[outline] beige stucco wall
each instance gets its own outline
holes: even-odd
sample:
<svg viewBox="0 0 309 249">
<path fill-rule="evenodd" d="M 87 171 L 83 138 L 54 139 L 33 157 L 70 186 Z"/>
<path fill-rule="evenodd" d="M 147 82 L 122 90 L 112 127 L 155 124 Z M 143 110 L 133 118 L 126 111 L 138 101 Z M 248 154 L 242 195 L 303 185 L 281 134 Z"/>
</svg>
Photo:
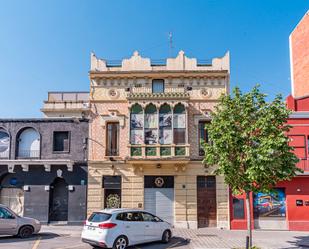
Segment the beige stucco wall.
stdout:
<svg viewBox="0 0 309 249">
<path fill-rule="evenodd" d="M 144 207 L 144 175 L 168 175 L 175 176 L 175 196 L 174 200 L 175 226 L 180 227 L 197 228 L 197 176 L 212 175 L 212 169 L 206 170 L 201 162 L 203 158 L 199 156 L 198 125 L 198 120 L 209 120 L 209 115 L 216 105 L 221 94 L 229 93 L 229 53 L 221 58 L 214 58 L 211 65 L 198 66 L 196 59 L 187 57 L 181 51 L 176 58 L 168 58 L 165 66 L 152 66 L 150 58 L 143 58 L 136 52 L 130 59 L 124 59 L 119 67 L 107 67 L 107 61 L 99 59 L 92 53 L 91 58 L 90 85 L 90 102 L 91 106 L 89 136 L 88 193 L 88 214 L 104 207 L 104 191 L 102 184 L 102 175 L 122 175 L 122 207 L 137 208 L 141 203 Z M 173 163 L 177 158 L 167 161 L 156 158 L 155 164 L 147 157 L 136 163 L 130 162 L 129 143 L 130 116 L 129 109 L 134 103 L 138 103 L 145 107 L 150 102 L 155 104 L 157 108 L 162 104 L 167 103 L 172 106 L 179 102 L 183 103 L 186 108 L 188 121 L 187 126 L 189 153 L 186 157 L 186 162 L 178 160 L 177 164 Z M 229 228 L 229 191 L 222 178 L 216 176 L 217 206 L 217 227 Z M 119 155 L 111 161 L 105 154 L 106 148 L 106 129 L 105 124 L 110 121 L 117 121 L 120 125 L 120 134 Z M 164 79 L 165 92 L 159 99 L 154 96 L 150 99 L 137 97 L 129 97 L 130 94 L 148 93 L 151 97 L 152 79 Z M 160 164 L 162 168 L 156 168 L 156 164 Z"/>
<path fill-rule="evenodd" d="M 173 175 L 175 182 L 174 188 L 175 192 L 175 202 L 174 206 L 175 222 L 175 227 L 197 228 L 197 186 L 196 181 L 198 175 L 208 175 L 207 171 L 200 163 L 192 163 L 178 168 L 171 164 L 162 165 L 159 169 L 154 165 L 145 165 L 135 166 L 128 164 L 112 164 L 115 165 L 100 163 L 89 163 L 88 194 L 88 215 L 93 211 L 104 208 L 104 190 L 102 187 L 102 175 L 122 175 L 122 208 L 138 208 L 140 203 L 144 208 L 144 175 Z M 217 188 L 216 192 L 217 206 L 217 226 L 221 228 L 229 228 L 229 215 L 228 208 L 229 204 L 228 189 L 224 183 L 223 178 L 217 176 L 216 179 Z"/>
</svg>

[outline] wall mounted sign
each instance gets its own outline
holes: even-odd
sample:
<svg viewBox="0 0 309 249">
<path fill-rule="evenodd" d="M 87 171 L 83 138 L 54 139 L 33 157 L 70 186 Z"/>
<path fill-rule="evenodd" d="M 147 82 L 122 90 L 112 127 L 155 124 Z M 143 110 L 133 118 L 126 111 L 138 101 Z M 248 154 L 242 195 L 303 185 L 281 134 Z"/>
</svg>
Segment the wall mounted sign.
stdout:
<svg viewBox="0 0 309 249">
<path fill-rule="evenodd" d="M 155 180 L 155 185 L 160 188 L 163 186 L 164 182 L 163 178 L 161 177 L 157 177 Z"/>
<path fill-rule="evenodd" d="M 296 200 L 296 206 L 303 206 L 303 200 Z"/>
<path fill-rule="evenodd" d="M 147 188 L 174 188 L 174 177 L 172 176 L 145 176 L 144 179 L 144 187 Z"/>
</svg>

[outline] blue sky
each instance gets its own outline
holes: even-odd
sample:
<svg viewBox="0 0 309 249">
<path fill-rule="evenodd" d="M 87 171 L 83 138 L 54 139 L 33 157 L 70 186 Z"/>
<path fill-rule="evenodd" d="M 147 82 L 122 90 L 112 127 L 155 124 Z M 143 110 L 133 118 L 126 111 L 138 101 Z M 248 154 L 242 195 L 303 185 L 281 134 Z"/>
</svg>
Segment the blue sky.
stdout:
<svg viewBox="0 0 309 249">
<path fill-rule="evenodd" d="M 231 54 L 231 86 L 240 86 L 242 90 L 247 91 L 257 83 L 261 83 L 262 89 L 272 98 L 277 92 L 287 96 L 290 92 L 290 80 L 288 36 L 300 19 L 309 8 L 309 0 L 261 0 L 257 1 L 239 0 L 208 0 L 194 1 L 176 0 L 148 1 L 144 0 L 102 1 L 76 1 L 62 0 L 30 1 L 0 0 L 0 117 L 4 118 L 15 117 L 41 117 L 40 109 L 48 91 L 84 91 L 89 89 L 88 71 L 91 51 L 95 52 L 98 57 L 109 59 L 118 59 L 131 56 L 134 50 L 139 50 L 142 55 L 157 59 L 165 58 L 169 56 L 168 41 L 168 32 L 172 31 L 174 43 L 173 56 L 181 49 L 189 56 L 204 59 L 222 56 L 228 49 Z"/>
</svg>

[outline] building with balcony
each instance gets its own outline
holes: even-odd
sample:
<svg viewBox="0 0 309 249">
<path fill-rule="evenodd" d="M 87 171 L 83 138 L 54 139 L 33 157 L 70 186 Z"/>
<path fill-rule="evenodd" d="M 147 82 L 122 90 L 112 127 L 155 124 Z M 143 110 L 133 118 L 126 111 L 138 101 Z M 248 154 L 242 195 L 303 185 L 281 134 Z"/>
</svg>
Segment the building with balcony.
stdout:
<svg viewBox="0 0 309 249">
<path fill-rule="evenodd" d="M 65 109 L 61 108 L 46 108 L 46 102 L 44 106 L 47 116 L 53 116 L 53 118 L 25 119 L 0 119 L 0 203 L 7 205 L 14 210 L 17 214 L 32 217 L 39 220 L 43 223 L 62 222 L 73 224 L 82 223 L 86 217 L 87 170 L 87 163 L 88 151 L 87 147 L 88 139 L 88 120 L 85 118 L 71 117 L 66 117 L 74 113 L 78 113 L 77 108 L 66 106 Z M 66 96 L 66 93 L 57 93 L 57 96 Z M 49 93 L 49 100 L 53 95 Z M 64 102 L 58 102 L 62 106 Z"/>
<path fill-rule="evenodd" d="M 254 228 L 262 229 L 304 230 L 309 232 L 309 158 L 308 154 L 309 144 L 309 45 L 309 13 L 308 11 L 290 35 L 291 83 L 292 94 L 286 98 L 287 108 L 292 111 L 286 123 L 292 127 L 288 134 L 290 145 L 294 147 L 294 152 L 300 160 L 297 166 L 304 171 L 290 181 L 281 182 L 275 187 L 276 192 L 270 194 L 260 193 L 252 195 L 252 208 Z M 246 229 L 246 225 L 245 196 L 231 197 L 231 215 L 231 229 Z"/>
<path fill-rule="evenodd" d="M 45 117 L 75 117 L 80 118 L 87 117 L 89 113 L 90 108 L 89 103 L 89 92 L 48 92 L 48 99 L 44 103 L 43 107 L 41 110 L 44 114 Z"/>
<path fill-rule="evenodd" d="M 214 109 L 221 94 L 229 94 L 229 77 L 230 69 L 228 53 L 221 58 L 215 58 L 209 61 L 188 58 L 181 50 L 176 58 L 168 58 L 164 60 L 153 60 L 143 57 L 136 51 L 130 58 L 119 61 L 111 61 L 100 59 L 91 53 L 90 86 L 90 101 L 91 109 L 90 113 L 89 140 L 88 213 L 103 208 L 117 207 L 130 208 L 142 208 L 154 213 L 178 227 L 186 227 L 193 228 L 209 226 L 229 228 L 229 205 L 228 188 L 224 183 L 222 177 L 214 176 L 211 169 L 205 169 L 202 163 L 203 155 L 202 142 L 208 142 L 207 131 L 204 127 L 206 123 L 210 121 L 210 114 Z"/>
</svg>

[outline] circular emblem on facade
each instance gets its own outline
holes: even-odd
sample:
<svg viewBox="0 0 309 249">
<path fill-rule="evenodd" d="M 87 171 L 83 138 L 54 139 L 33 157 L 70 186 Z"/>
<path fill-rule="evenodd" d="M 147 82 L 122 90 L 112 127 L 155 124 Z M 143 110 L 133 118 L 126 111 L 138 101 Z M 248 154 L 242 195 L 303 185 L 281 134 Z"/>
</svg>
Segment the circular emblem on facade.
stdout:
<svg viewBox="0 0 309 249">
<path fill-rule="evenodd" d="M 211 95 L 211 90 L 207 88 L 204 88 L 200 90 L 200 96 L 204 98 L 209 98 Z"/>
<path fill-rule="evenodd" d="M 162 187 L 164 185 L 164 181 L 162 177 L 157 177 L 155 180 L 155 185 L 158 187 Z"/>
<path fill-rule="evenodd" d="M 113 88 L 109 90 L 108 91 L 108 96 L 113 99 L 117 99 L 119 96 L 120 95 L 118 90 L 117 90 Z"/>
<path fill-rule="evenodd" d="M 106 204 L 107 208 L 120 208 L 120 196 L 117 194 L 109 194 L 106 199 Z"/>
</svg>

